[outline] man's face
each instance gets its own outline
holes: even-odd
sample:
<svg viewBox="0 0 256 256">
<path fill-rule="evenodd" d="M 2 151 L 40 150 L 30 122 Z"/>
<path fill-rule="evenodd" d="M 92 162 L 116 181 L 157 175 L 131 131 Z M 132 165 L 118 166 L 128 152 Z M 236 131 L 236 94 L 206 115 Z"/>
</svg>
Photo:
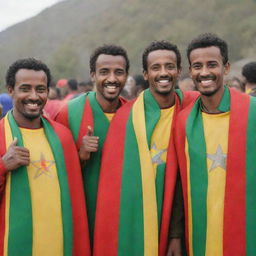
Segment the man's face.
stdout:
<svg viewBox="0 0 256 256">
<path fill-rule="evenodd" d="M 151 93 L 156 96 L 164 95 L 168 95 L 174 90 L 180 70 L 177 66 L 177 59 L 176 55 L 174 51 L 166 50 L 157 50 L 150 52 L 147 58 L 147 71 L 144 71 L 144 80 L 148 80 Z"/>
<path fill-rule="evenodd" d="M 223 89 L 223 85 L 224 75 L 228 74 L 230 67 L 229 63 L 224 65 L 221 53 L 219 48 L 214 46 L 203 48 L 198 48 L 191 51 L 190 56 L 190 73 L 191 77 L 194 82 L 197 89 L 202 95 L 207 96 L 211 96 L 215 94 Z"/>
<path fill-rule="evenodd" d="M 100 99 L 106 100 L 111 102 L 118 98 L 119 95 L 125 84 L 127 78 L 126 65 L 126 59 L 122 56 L 116 56 L 110 55 L 102 54 L 98 56 L 96 63 L 96 71 L 91 73 L 92 80 L 95 82 L 97 94 L 97 99 L 102 100 Z"/>
<path fill-rule="evenodd" d="M 47 100 L 48 91 L 47 84 L 47 77 L 44 71 L 37 71 L 25 69 L 21 69 L 16 73 L 15 80 L 16 82 L 14 88 L 8 86 L 8 90 L 11 95 L 13 99 L 13 108 L 15 120 L 19 123 L 30 122 L 34 120 L 40 120 L 40 116 L 42 112 L 44 106 Z"/>
</svg>

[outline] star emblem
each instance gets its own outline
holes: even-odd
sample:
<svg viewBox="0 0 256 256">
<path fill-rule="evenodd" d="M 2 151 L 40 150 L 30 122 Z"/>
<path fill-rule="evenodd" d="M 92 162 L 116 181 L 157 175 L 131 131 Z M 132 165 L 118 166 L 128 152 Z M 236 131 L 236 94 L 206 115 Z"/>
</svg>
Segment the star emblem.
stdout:
<svg viewBox="0 0 256 256">
<path fill-rule="evenodd" d="M 54 160 L 50 160 L 50 161 L 45 159 L 45 157 L 43 153 L 41 153 L 40 158 L 40 160 L 35 161 L 31 161 L 31 163 L 36 169 L 36 173 L 34 177 L 34 179 L 35 179 L 41 176 L 41 175 L 45 175 L 51 177 L 52 177 L 51 173 L 49 172 L 51 171 L 50 168 L 55 162 Z"/>
<path fill-rule="evenodd" d="M 216 168 L 219 167 L 224 168 L 222 169 L 226 170 L 226 162 L 227 154 L 224 154 L 220 145 L 218 145 L 217 149 L 215 154 L 207 154 L 207 158 L 211 160 L 212 160 L 212 164 L 209 171 L 211 171 Z"/>
<path fill-rule="evenodd" d="M 157 148 L 155 143 L 154 143 L 151 148 L 151 153 L 152 157 L 151 160 L 152 158 L 152 163 L 155 164 L 160 165 L 158 164 L 166 163 L 161 159 L 161 155 L 162 157 L 163 153 L 167 151 L 167 149 L 161 149 L 163 150 L 157 149 Z"/>
</svg>

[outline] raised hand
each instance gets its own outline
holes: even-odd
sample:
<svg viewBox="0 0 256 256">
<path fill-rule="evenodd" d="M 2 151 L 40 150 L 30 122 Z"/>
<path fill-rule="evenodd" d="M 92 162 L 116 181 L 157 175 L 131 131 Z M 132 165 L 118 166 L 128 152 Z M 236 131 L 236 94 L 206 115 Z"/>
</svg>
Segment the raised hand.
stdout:
<svg viewBox="0 0 256 256">
<path fill-rule="evenodd" d="M 29 165 L 30 160 L 30 156 L 29 151 L 27 148 L 19 146 L 17 146 L 17 138 L 14 138 L 13 142 L 10 145 L 7 151 L 3 157 L 2 158 L 5 168 L 9 171 L 15 170 L 16 169 L 21 166 L 24 166 Z"/>
<path fill-rule="evenodd" d="M 84 136 L 82 140 L 82 144 L 80 148 L 79 153 L 80 160 L 81 160 L 85 161 L 90 159 L 90 156 L 92 152 L 96 152 L 98 151 L 98 147 L 99 137 L 95 136 L 93 136 L 93 130 L 91 126 L 88 126 L 88 130 L 86 135 Z"/>
</svg>

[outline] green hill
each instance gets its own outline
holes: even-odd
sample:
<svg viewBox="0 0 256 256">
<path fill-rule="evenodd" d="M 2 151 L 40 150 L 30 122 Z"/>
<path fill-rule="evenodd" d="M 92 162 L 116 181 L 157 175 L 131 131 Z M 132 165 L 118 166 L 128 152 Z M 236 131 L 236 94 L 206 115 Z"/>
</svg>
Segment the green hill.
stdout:
<svg viewBox="0 0 256 256">
<path fill-rule="evenodd" d="M 122 45 L 127 49 L 131 62 L 131 74 L 141 72 L 141 55 L 143 50 L 152 40 L 161 39 L 166 39 L 178 44 L 184 57 L 183 66 L 186 66 L 185 51 L 187 43 L 195 36 L 204 32 L 212 32 L 216 33 L 228 41 L 230 48 L 230 60 L 234 61 L 251 56 L 256 56 L 256 0 L 207 0 L 203 1 L 195 0 L 88 0 L 68 0 L 59 3 L 45 10 L 38 15 L 14 26 L 0 33 L 0 77 L 2 88 L 4 83 L 4 75 L 8 66 L 18 58 L 32 56 L 42 59 L 51 67 L 54 78 L 58 79 L 62 77 L 84 79 L 89 77 L 88 61 L 91 51 L 96 47 L 105 43 L 112 43 Z"/>
</svg>

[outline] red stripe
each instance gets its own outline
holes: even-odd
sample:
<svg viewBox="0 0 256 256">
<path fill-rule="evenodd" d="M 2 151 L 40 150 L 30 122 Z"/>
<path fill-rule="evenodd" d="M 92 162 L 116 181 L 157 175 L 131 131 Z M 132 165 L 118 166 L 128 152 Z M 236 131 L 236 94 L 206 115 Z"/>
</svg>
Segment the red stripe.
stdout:
<svg viewBox="0 0 256 256">
<path fill-rule="evenodd" d="M 86 256 L 91 254 L 90 251 L 89 234 L 88 230 L 87 217 L 85 202 L 80 164 L 76 148 L 74 143 L 72 143 L 73 139 L 71 134 L 69 130 L 64 127 L 60 124 L 50 120 L 48 120 L 51 124 L 56 133 L 60 139 L 62 145 L 67 173 L 68 180 L 70 191 L 72 209 L 73 223 L 73 255 L 76 256 L 86 255 Z"/>
<path fill-rule="evenodd" d="M 117 255 L 118 245 L 118 232 L 119 220 L 120 200 L 122 176 L 122 170 L 124 154 L 124 149 L 126 129 L 126 124 L 130 114 L 133 102 L 129 102 L 116 113 L 111 123 L 102 153 L 102 166 L 100 174 L 97 205 L 94 238 L 94 256 L 113 256 Z M 111 144 L 119 145 L 119 147 L 112 149 Z M 105 147 L 111 150 L 108 151 L 104 151 Z"/>
<path fill-rule="evenodd" d="M 168 244 L 168 240 L 169 226 L 172 208 L 173 198 L 174 192 L 177 176 L 177 170 L 178 168 L 176 154 L 174 144 L 174 139 L 173 135 L 175 126 L 177 114 L 180 110 L 180 105 L 178 96 L 176 96 L 176 102 L 174 116 L 173 116 L 171 132 L 170 140 L 168 148 L 167 157 L 166 171 L 165 176 L 164 193 L 163 204 L 162 216 L 160 233 L 159 256 L 163 256 L 166 255 L 166 252 Z"/>
<path fill-rule="evenodd" d="M 85 102 L 84 107 L 83 114 L 82 118 L 79 132 L 78 137 L 76 143 L 77 148 L 79 149 L 82 143 L 82 138 L 87 134 L 88 130 L 88 126 L 91 126 L 94 131 L 94 126 L 93 115 L 92 111 L 88 97 L 87 96 Z"/>
<path fill-rule="evenodd" d="M 188 108 L 184 109 L 179 115 L 177 119 L 175 133 L 175 144 L 177 152 L 179 166 L 182 184 L 183 194 L 184 199 L 185 221 L 185 226 L 186 246 L 188 254 L 189 256 L 189 236 L 188 219 L 189 215 L 188 214 L 188 188 L 187 177 L 188 179 L 187 171 L 188 173 L 187 166 L 187 161 L 185 151 L 186 128 L 186 122 L 189 115 L 193 107 L 192 103 Z"/>
<path fill-rule="evenodd" d="M 4 244 L 5 226 L 5 204 L 6 200 L 5 199 L 5 195 L 4 191 L 0 191 L 0 230 L 0 255 L 4 255 Z M 5 133 L 4 126 L 4 120 L 3 118 L 0 122 L 0 156 L 2 157 L 6 151 Z M 1 187 L 4 188 L 4 187 L 5 186 Z M 0 182 L 2 182 L 1 180 Z"/>
<path fill-rule="evenodd" d="M 69 128 L 68 115 L 68 106 L 66 103 L 59 112 L 56 117 L 55 120 L 60 123 L 64 125 L 68 128 Z"/>
<path fill-rule="evenodd" d="M 246 251 L 245 247 L 246 243 L 245 229 L 246 225 L 245 221 L 246 217 L 246 179 L 245 175 L 246 171 L 246 139 L 248 119 L 249 103 L 249 97 L 234 90 L 230 90 L 231 96 L 231 109 L 230 114 L 229 137 L 228 149 L 227 170 L 226 185 L 224 217 L 223 252 L 223 256 L 238 255 L 246 255 Z"/>
</svg>

